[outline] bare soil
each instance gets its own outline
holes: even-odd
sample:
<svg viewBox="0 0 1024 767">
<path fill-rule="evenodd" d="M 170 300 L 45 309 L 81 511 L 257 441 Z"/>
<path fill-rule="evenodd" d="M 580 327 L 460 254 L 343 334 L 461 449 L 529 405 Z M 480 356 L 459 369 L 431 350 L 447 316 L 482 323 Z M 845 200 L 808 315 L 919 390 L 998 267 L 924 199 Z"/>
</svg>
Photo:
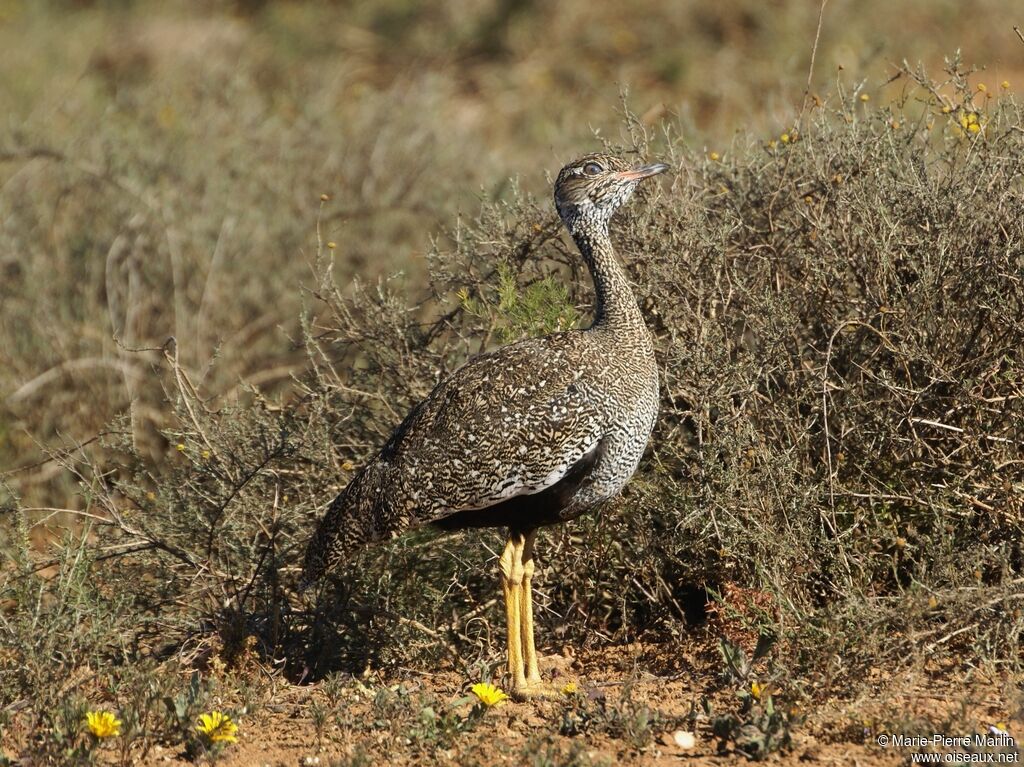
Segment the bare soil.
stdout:
<svg viewBox="0 0 1024 767">
<path fill-rule="evenodd" d="M 651 743 L 641 747 L 600 732 L 568 737 L 558 733 L 568 705 L 566 697 L 520 703 L 508 702 L 492 708 L 472 730 L 459 735 L 446 747 L 405 737 L 386 727 L 376 731 L 363 725 L 373 718 L 373 690 L 401 685 L 412 692 L 428 692 L 453 703 L 465 697 L 469 682 L 456 672 L 370 674 L 364 695 L 353 689 L 341 704 L 360 726 L 344 727 L 327 724 L 319 747 L 308 704 L 318 695 L 318 686 L 284 686 L 270 703 L 242 721 L 237 744 L 231 746 L 217 763 L 234 767 L 319 764 L 464 765 L 475 764 L 530 765 L 715 765 L 748 761 L 729 746 L 721 747 L 705 716 L 696 720 L 694 748 L 681 748 L 673 736 L 677 730 L 689 731 L 688 716 L 706 695 L 717 713 L 737 709 L 736 684 L 724 685 L 717 674 L 722 666 L 710 637 L 670 644 L 638 643 L 546 658 L 543 669 L 555 689 L 575 680 L 589 696 L 605 695 L 610 706 L 629 688 L 634 704 L 645 704 L 653 710 Z M 969 673 L 922 670 L 891 677 L 882 669 L 874 669 L 866 693 L 847 699 L 831 698 L 799 704 L 809 709 L 794 728 L 791 748 L 767 757 L 772 764 L 861 765 L 892 765 L 909 763 L 908 751 L 876 745 L 879 734 L 924 734 L 971 735 L 998 724 L 1014 736 L 1024 730 L 1019 701 L 1020 680 Z M 158 747 L 143 764 L 182 765 L 189 763 L 181 751 Z M 794 699 L 796 690 L 776 689 L 776 700 Z M 349 761 L 361 752 L 366 756 L 362 761 Z M 460 710 L 466 714 L 472 705 L 465 703 Z"/>
</svg>

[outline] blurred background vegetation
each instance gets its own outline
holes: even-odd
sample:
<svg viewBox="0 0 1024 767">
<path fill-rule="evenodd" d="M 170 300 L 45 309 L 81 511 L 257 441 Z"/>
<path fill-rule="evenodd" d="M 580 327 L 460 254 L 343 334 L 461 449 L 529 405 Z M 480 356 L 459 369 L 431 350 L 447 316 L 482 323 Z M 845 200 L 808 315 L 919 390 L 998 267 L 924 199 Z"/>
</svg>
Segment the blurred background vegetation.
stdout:
<svg viewBox="0 0 1024 767">
<path fill-rule="evenodd" d="M 432 238 L 459 213 L 475 213 L 480 195 L 507 197 L 513 177 L 524 191 L 547 195 L 547 177 L 571 156 L 596 146 L 595 135 L 621 139 L 621 96 L 651 131 L 666 124 L 691 147 L 723 152 L 738 131 L 767 138 L 792 125 L 805 85 L 819 8 L 811 2 L 536 2 L 532 0 L 459 0 L 452 2 L 173 2 L 0 0 L 0 114 L 0 340 L 0 468 L 28 467 L 41 459 L 40 445 L 71 445 L 93 437 L 134 399 L 136 420 L 162 426 L 161 392 L 145 374 L 144 361 L 121 348 L 157 347 L 171 336 L 205 397 L 234 399 L 244 382 L 278 394 L 290 389 L 289 375 L 307 364 L 295 341 L 322 192 L 332 196 L 322 213 L 322 237 L 337 242 L 336 279 L 406 272 L 416 286 Z M 879 103 L 898 97 L 904 83 L 883 86 L 903 59 L 939 72 L 944 56 L 960 49 L 966 62 L 987 65 L 986 82 L 1024 82 L 1024 59 L 1004 1 L 834 0 L 827 7 L 815 69 L 814 92 L 860 88 Z M 72 504 L 70 475 L 51 463 L 7 476 L 30 506 Z M 168 446 L 153 433 L 144 447 L 155 461 Z"/>
<path fill-rule="evenodd" d="M 0 691 L 27 704 L 23 732 L 58 732 L 54 711 L 70 699 L 60 673 L 116 661 L 105 696 L 125 707 L 158 705 L 145 674 L 173 658 L 187 670 L 257 661 L 296 680 L 398 662 L 425 669 L 443 659 L 469 676 L 501 655 L 487 532 L 434 541 L 422 532 L 370 552 L 316 601 L 293 594 L 300 553 L 318 513 L 435 379 L 487 345 L 578 323 L 589 315 L 590 285 L 550 206 L 550 178 L 567 159 L 603 146 L 672 163 L 674 179 L 644 191 L 614 232 L 656 342 L 663 379 L 662 417 L 650 451 L 629 493 L 598 516 L 544 534 L 538 602 L 542 636 L 582 645 L 646 635 L 682 640 L 706 620 L 748 643 L 772 635 L 776 680 L 796 700 L 863 683 L 873 662 L 1019 667 L 1024 569 L 1022 389 L 1022 119 L 1014 92 L 1024 81 L 1024 47 L 1003 2 L 833 0 L 827 5 L 806 110 L 804 97 L 819 8 L 811 2 L 406 2 L 38 2 L 0 1 L 0 548 L 10 557 L 0 587 Z"/>
</svg>

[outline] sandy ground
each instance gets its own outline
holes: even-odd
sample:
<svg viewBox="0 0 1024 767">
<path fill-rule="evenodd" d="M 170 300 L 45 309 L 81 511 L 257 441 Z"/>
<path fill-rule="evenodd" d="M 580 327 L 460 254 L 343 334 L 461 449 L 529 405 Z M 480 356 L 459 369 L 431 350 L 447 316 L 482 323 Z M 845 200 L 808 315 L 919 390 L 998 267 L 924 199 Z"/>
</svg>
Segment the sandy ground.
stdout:
<svg viewBox="0 0 1024 767">
<path fill-rule="evenodd" d="M 542 669 L 554 688 L 576 681 L 591 702 L 602 695 L 613 708 L 628 688 L 635 704 L 645 704 L 655 711 L 646 744 L 601 726 L 574 736 L 560 735 L 567 712 L 573 710 L 569 695 L 525 703 L 506 702 L 486 711 L 476 726 L 446 742 L 432 741 L 387 725 L 373 727 L 375 690 L 402 687 L 412 695 L 430 693 L 465 716 L 473 705 L 456 702 L 466 697 L 469 681 L 455 672 L 377 674 L 347 687 L 345 697 L 330 713 L 343 711 L 345 724 L 329 723 L 322 729 L 319 747 L 309 705 L 323 693 L 320 685 L 282 687 L 270 702 L 242 721 L 238 742 L 226 749 L 218 763 L 233 767 L 321 765 L 574 765 L 715 765 L 746 762 L 747 758 L 728 747 L 722 751 L 706 717 L 687 718 L 706 695 L 716 711 L 734 710 L 738 707 L 737 684 L 723 684 L 718 674 L 721 665 L 711 639 L 694 645 L 634 644 L 579 654 L 547 657 Z M 892 765 L 909 763 L 909 751 L 877 745 L 879 734 L 923 734 L 972 735 L 998 723 L 1012 735 L 1024 731 L 1019 704 L 1020 680 L 968 674 L 955 683 L 921 671 L 890 679 L 880 673 L 859 696 L 803 703 L 810 709 L 793 729 L 793 746 L 767 758 L 773 764 L 856 765 Z M 180 748 L 162 747 L 149 754 L 143 765 L 188 764 Z M 679 732 L 693 732 L 693 747 L 680 746 L 688 739 Z M 791 692 L 783 689 L 777 699 L 793 698 Z"/>
</svg>

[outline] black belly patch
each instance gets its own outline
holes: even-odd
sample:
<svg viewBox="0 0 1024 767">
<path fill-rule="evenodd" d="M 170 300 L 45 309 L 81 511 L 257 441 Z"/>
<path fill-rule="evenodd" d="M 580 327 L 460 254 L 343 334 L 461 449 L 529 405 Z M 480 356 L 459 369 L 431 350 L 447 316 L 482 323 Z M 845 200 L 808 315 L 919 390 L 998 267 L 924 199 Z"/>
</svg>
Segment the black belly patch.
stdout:
<svg viewBox="0 0 1024 767">
<path fill-rule="evenodd" d="M 460 511 L 431 522 L 431 526 L 448 531 L 453 531 L 471 528 L 504 527 L 524 531 L 564 521 L 576 517 L 588 509 L 570 509 L 571 501 L 581 487 L 585 484 L 603 452 L 604 443 L 600 442 L 580 459 L 557 483 L 537 493 L 516 496 L 483 508 Z"/>
</svg>

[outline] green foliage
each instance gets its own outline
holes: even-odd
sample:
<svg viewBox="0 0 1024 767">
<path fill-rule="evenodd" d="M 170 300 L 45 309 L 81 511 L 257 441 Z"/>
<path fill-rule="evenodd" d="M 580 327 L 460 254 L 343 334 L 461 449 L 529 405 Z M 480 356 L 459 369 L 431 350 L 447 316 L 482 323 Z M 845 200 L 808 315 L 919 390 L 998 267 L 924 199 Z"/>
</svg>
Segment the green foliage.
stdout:
<svg viewBox="0 0 1024 767">
<path fill-rule="evenodd" d="M 196 735 L 195 724 L 200 713 L 204 711 L 207 694 L 207 690 L 198 672 L 193 672 L 185 689 L 172 696 L 168 695 L 163 698 L 169 729 L 177 741 L 186 743 L 188 753 L 194 757 L 202 750 Z"/>
<path fill-rule="evenodd" d="M 736 751 L 753 760 L 763 760 L 775 751 L 788 748 L 792 744 L 791 729 L 796 722 L 790 715 L 777 709 L 772 696 L 764 695 L 762 699 L 745 692 L 741 697 L 742 702 L 739 712 L 721 715 L 714 715 L 709 706 L 705 713 L 710 718 L 712 733 L 720 739 L 720 750 L 724 752 L 730 744 Z"/>
<path fill-rule="evenodd" d="M 791 730 L 801 720 L 792 709 L 781 709 L 768 691 L 771 685 L 759 682 L 753 672 L 753 664 L 767 654 L 772 644 L 771 640 L 762 636 L 751 658 L 737 645 L 724 638 L 720 640 L 719 649 L 724 665 L 723 676 L 727 684 L 739 684 L 738 695 L 740 706 L 736 712 L 716 714 L 707 698 L 702 699 L 703 714 L 710 722 L 712 732 L 719 740 L 719 750 L 724 752 L 731 747 L 752 760 L 762 760 L 774 751 L 787 749 L 792 743 Z"/>
<path fill-rule="evenodd" d="M 457 293 L 463 312 L 490 325 L 502 342 L 511 342 L 526 337 L 533 337 L 576 328 L 579 322 L 579 315 L 568 298 L 568 291 L 565 285 L 548 276 L 527 285 L 521 290 L 517 277 L 507 262 L 497 266 L 497 283 L 493 288 L 493 295 L 478 299 L 471 298 L 465 288 Z"/>
<path fill-rule="evenodd" d="M 671 720 L 645 703 L 634 699 L 632 687 L 627 684 L 619 697 L 611 701 L 603 694 L 577 694 L 570 696 L 568 705 L 562 714 L 560 734 L 568 736 L 590 735 L 600 733 L 622 740 L 633 749 L 639 751 L 651 746 L 657 732 L 668 728 Z"/>
<path fill-rule="evenodd" d="M 567 749 L 560 746 L 549 734 L 545 737 L 534 736 L 529 739 L 520 752 L 521 763 L 530 767 L 605 767 L 610 763 L 605 759 L 600 759 L 596 761 L 587 754 L 586 746 L 578 741 L 573 741 Z"/>
</svg>

